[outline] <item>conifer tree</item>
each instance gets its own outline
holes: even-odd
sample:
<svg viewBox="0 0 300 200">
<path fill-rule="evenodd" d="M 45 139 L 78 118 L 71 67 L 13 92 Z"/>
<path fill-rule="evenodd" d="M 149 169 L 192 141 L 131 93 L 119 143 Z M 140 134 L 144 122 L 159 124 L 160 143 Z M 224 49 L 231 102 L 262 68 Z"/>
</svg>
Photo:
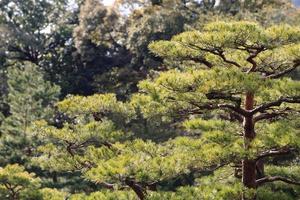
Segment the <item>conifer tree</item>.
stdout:
<svg viewBox="0 0 300 200">
<path fill-rule="evenodd" d="M 30 133 L 29 128 L 32 122 L 38 119 L 44 119 L 49 120 L 53 114 L 53 110 L 50 106 L 58 99 L 59 91 L 59 87 L 48 82 L 43 79 L 43 73 L 39 70 L 37 66 L 28 62 L 23 63 L 19 63 L 8 69 L 7 75 L 8 93 L 6 98 L 6 102 L 9 106 L 10 115 L 4 119 L 1 125 L 1 149 L 2 159 L 5 159 L 5 162 L 22 162 L 24 155 L 30 153 L 30 149 L 33 144 L 33 141 L 29 142 Z"/>
<path fill-rule="evenodd" d="M 185 32 L 173 37 L 170 41 L 157 41 L 150 45 L 151 51 L 163 58 L 180 63 L 180 68 L 161 73 L 154 78 L 139 83 L 140 92 L 132 96 L 131 102 L 119 102 L 114 94 L 97 94 L 89 97 L 73 96 L 67 98 L 58 104 L 59 109 L 73 119 L 61 128 L 51 126 L 45 121 L 35 122 L 35 134 L 45 140 L 45 144 L 39 147 L 39 155 L 32 160 L 44 168 L 60 171 L 81 171 L 83 177 L 98 184 L 102 189 L 127 191 L 131 189 L 139 199 L 189 199 L 241 199 L 245 200 L 262 199 L 294 199 L 300 195 L 300 168 L 296 160 L 300 150 L 299 130 L 300 82 L 285 76 L 300 66 L 300 28 L 285 25 L 281 25 L 264 28 L 255 23 L 242 21 L 229 23 L 221 22 L 211 23 L 205 26 L 202 31 L 193 31 Z M 158 142 L 133 137 L 136 116 L 140 111 L 146 119 L 168 122 L 182 131 L 176 133 L 168 140 Z"/>
<path fill-rule="evenodd" d="M 299 150 L 299 125 L 299 121 L 300 83 L 284 76 L 299 67 L 300 50 L 299 46 L 300 29 L 286 25 L 273 26 L 265 29 L 254 23 L 244 22 L 227 23 L 223 22 L 207 24 L 202 32 L 196 31 L 186 32 L 174 37 L 171 41 L 162 41 L 153 43 L 150 47 L 157 55 L 174 59 L 195 61 L 195 63 L 204 65 L 207 69 L 196 69 L 192 70 L 188 68 L 181 71 L 175 70 L 161 74 L 154 84 L 148 81 L 142 83 L 142 87 L 151 95 L 153 91 L 159 93 L 159 101 L 163 101 L 164 107 L 188 116 L 197 115 L 202 112 L 214 112 L 225 121 L 238 124 L 241 129 L 239 134 L 243 141 L 241 146 L 239 139 L 232 143 L 242 149 L 238 152 L 230 152 L 241 165 L 241 177 L 243 185 L 247 188 L 255 189 L 269 182 L 281 181 L 290 184 L 300 185 L 297 181 L 278 175 L 273 176 L 264 171 L 266 158 L 271 158 L 281 155 L 286 155 Z M 196 128 L 206 123 L 203 119 L 195 119 L 186 121 L 186 125 Z M 242 199 L 248 199 L 244 195 Z M 276 165 L 271 167 L 276 169 Z"/>
</svg>

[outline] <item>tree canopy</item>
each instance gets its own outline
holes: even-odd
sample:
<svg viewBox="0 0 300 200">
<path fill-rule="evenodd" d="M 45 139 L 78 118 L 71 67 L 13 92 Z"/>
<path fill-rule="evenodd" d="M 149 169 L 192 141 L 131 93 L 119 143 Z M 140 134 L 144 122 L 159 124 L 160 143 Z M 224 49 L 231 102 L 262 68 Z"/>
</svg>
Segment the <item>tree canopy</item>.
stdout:
<svg viewBox="0 0 300 200">
<path fill-rule="evenodd" d="M 268 194 L 268 198 L 272 198 L 272 187 L 266 183 L 271 182 L 281 193 L 275 193 L 282 198 L 288 196 L 292 199 L 299 195 L 298 177 L 294 170 L 299 171 L 299 166 L 286 161 L 296 159 L 300 145 L 299 140 L 299 82 L 284 76 L 299 66 L 300 51 L 299 46 L 300 30 L 288 25 L 277 25 L 264 28 L 255 23 L 242 21 L 229 23 L 221 22 L 207 24 L 202 31 L 188 31 L 175 36 L 169 41 L 158 41 L 150 44 L 150 50 L 167 59 L 176 59 L 183 62 L 181 69 L 175 69 L 160 73 L 157 77 L 139 83 L 140 92 L 133 95 L 129 102 L 118 102 L 114 94 L 97 94 L 86 97 L 75 96 L 69 97 L 58 104 L 60 111 L 69 115 L 76 123 L 66 123 L 63 128 L 53 127 L 42 121 L 35 123 L 35 134 L 45 138 L 46 144 L 38 148 L 41 155 L 33 160 L 46 168 L 60 170 L 80 170 L 85 178 L 109 189 L 120 190 L 131 188 L 140 199 L 150 198 L 172 198 L 173 192 L 159 193 L 169 188 L 164 184 L 178 178 L 183 179 L 178 186 L 192 185 L 191 191 L 199 189 L 199 198 L 209 199 L 215 189 L 220 190 L 215 199 L 223 198 L 228 199 L 238 198 L 253 199 L 255 195 L 259 197 Z M 180 127 L 183 131 L 166 141 L 156 142 L 139 138 L 132 138 L 133 131 L 131 126 L 137 118 L 138 110 L 147 119 L 156 118 Z M 294 155 L 276 164 L 270 158 L 289 154 Z M 213 184 L 202 184 L 208 177 Z M 220 185 L 225 182 L 231 186 L 227 188 Z M 281 188 L 277 181 L 286 183 Z M 293 191 L 292 195 L 283 191 Z M 223 176 L 232 173 L 228 178 Z M 177 187 L 175 181 L 172 187 Z"/>
<path fill-rule="evenodd" d="M 112 6 L 106 6 L 99 0 L 77 0 L 72 2 L 63 0 L 14 0 L 0 2 L 0 143 L 0 199 L 15 200 L 162 200 L 262 200 L 275 199 L 294 200 L 300 197 L 300 167 L 299 162 L 300 142 L 300 85 L 299 81 L 300 45 L 299 11 L 290 1 L 274 0 L 270 1 L 230 0 L 219 1 L 209 0 L 198 1 L 194 0 L 116 0 Z"/>
</svg>

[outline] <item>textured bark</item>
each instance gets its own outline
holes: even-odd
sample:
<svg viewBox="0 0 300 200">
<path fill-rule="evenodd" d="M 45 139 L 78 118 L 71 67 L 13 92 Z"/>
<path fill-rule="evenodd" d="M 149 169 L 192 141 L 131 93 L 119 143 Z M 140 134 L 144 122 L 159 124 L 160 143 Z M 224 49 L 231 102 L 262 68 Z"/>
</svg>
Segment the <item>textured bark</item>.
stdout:
<svg viewBox="0 0 300 200">
<path fill-rule="evenodd" d="M 256 160 L 249 159 L 245 158 L 242 162 L 242 181 L 244 185 L 248 188 L 256 188 Z M 248 116 L 244 117 L 244 124 L 243 122 L 244 130 L 244 147 L 246 150 L 250 148 L 250 144 L 253 139 L 254 139 L 256 134 L 255 135 L 254 124 L 253 115 Z M 254 96 L 251 92 L 246 94 L 245 103 L 245 110 L 249 111 L 253 109 L 254 103 Z M 248 200 L 249 199 L 244 196 L 243 197 L 244 200 Z"/>
<path fill-rule="evenodd" d="M 129 179 L 126 179 L 125 182 L 129 187 L 133 190 L 140 200 L 144 200 L 146 197 L 146 193 L 145 189 L 138 184 L 134 181 Z"/>
<path fill-rule="evenodd" d="M 256 188 L 256 162 L 257 161 L 253 160 L 244 159 L 242 163 L 243 163 L 243 175 L 242 179 L 244 186 L 246 186 L 248 188 Z"/>
</svg>

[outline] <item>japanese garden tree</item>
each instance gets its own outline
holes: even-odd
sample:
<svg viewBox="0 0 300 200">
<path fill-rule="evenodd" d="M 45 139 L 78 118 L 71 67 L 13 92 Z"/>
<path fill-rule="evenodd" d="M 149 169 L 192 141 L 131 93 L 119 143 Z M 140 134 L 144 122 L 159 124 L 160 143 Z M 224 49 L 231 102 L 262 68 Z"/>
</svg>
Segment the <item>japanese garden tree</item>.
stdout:
<svg viewBox="0 0 300 200">
<path fill-rule="evenodd" d="M 37 200 L 69 200 L 114 199 L 122 200 L 145 199 L 158 200 L 231 199 L 296 199 L 300 196 L 299 139 L 299 31 L 298 27 L 300 12 L 290 0 L 117 0 L 112 6 L 106 6 L 98 0 L 0 0 L 0 167 L 0 199 Z M 249 20 L 259 23 L 241 22 L 229 23 L 233 20 Z M 221 19 L 227 22 L 204 25 Z M 59 98 L 64 100 L 52 107 Z"/>
<path fill-rule="evenodd" d="M 45 168 L 60 171 L 80 171 L 85 178 L 99 185 L 99 189 L 133 191 L 139 199 L 291 199 L 300 195 L 300 169 L 296 159 L 299 154 L 299 134 L 300 82 L 286 76 L 300 65 L 300 29 L 287 25 L 277 25 L 266 28 L 251 22 L 217 22 L 208 24 L 200 31 L 188 31 L 175 36 L 169 41 L 154 41 L 149 47 L 152 52 L 165 59 L 178 62 L 180 67 L 159 74 L 155 77 L 139 83 L 140 92 L 133 95 L 129 102 L 119 102 L 114 94 L 96 94 L 88 97 L 70 96 L 58 104 L 58 109 L 68 115 L 71 120 L 66 121 L 63 127 L 55 127 L 45 121 L 36 121 L 34 128 L 35 135 L 44 139 L 44 144 L 38 148 L 38 154 L 32 161 Z M 140 121 L 136 120 L 138 113 L 142 113 L 145 119 L 167 122 L 178 129 L 168 140 L 154 141 L 138 138 L 134 129 Z"/>
<path fill-rule="evenodd" d="M 256 189 L 268 182 L 282 181 L 288 184 L 299 185 L 299 173 L 288 175 L 286 177 L 274 174 L 274 169 L 279 166 L 268 166 L 267 162 L 270 158 L 299 152 L 299 125 L 299 108 L 300 98 L 299 81 L 295 81 L 284 76 L 300 66 L 299 58 L 300 54 L 299 43 L 300 29 L 286 25 L 273 26 L 265 29 L 254 23 L 246 22 L 238 22 L 232 23 L 219 22 L 208 24 L 202 32 L 196 31 L 186 32 L 174 37 L 171 41 L 162 41 L 154 43 L 149 47 L 158 55 L 170 59 L 177 59 L 183 61 L 191 61 L 206 67 L 208 69 L 200 69 L 187 67 L 181 70 L 175 70 L 161 74 L 154 83 L 146 82 L 141 84 L 147 94 L 153 95 L 158 102 L 172 114 L 177 114 L 193 117 L 187 124 L 195 128 L 203 126 L 203 120 L 195 117 L 211 111 L 214 117 L 233 123 L 238 123 L 242 129 L 235 134 L 243 140 L 241 150 L 237 152 L 228 152 L 241 167 L 241 181 L 245 187 Z M 231 145 L 237 146 L 241 145 L 240 140 L 236 139 Z M 224 133 L 219 137 L 221 138 L 230 133 Z M 296 175 L 296 181 L 290 178 Z M 287 169 L 292 167 L 290 162 Z M 282 165 L 278 168 L 285 169 Z M 266 169 L 272 169 L 269 173 Z M 244 195 L 242 199 L 248 199 Z M 189 62 L 184 65 L 191 65 Z M 296 163 L 295 168 L 299 168 Z"/>
</svg>

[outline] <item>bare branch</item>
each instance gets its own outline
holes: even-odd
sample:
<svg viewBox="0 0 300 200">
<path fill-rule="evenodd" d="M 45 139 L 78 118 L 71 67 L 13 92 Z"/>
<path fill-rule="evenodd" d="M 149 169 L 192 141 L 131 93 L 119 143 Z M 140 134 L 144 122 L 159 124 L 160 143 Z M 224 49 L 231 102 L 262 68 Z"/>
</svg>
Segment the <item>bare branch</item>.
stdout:
<svg viewBox="0 0 300 200">
<path fill-rule="evenodd" d="M 194 102 L 188 102 L 192 105 L 195 106 L 200 109 L 197 111 L 205 110 L 209 110 L 226 109 L 226 110 L 228 109 L 237 113 L 243 116 L 249 116 L 252 114 L 246 110 L 245 110 L 239 106 L 231 104 L 198 104 Z"/>
<path fill-rule="evenodd" d="M 263 47 L 259 48 L 253 53 L 251 54 L 250 55 L 246 60 L 250 63 L 253 65 L 252 66 L 247 72 L 247 73 L 254 72 L 256 70 L 257 66 L 257 64 L 255 60 L 253 59 L 255 58 L 259 55 L 258 54 L 265 50 L 265 48 Z M 248 50 L 249 52 L 250 54 L 250 50 Z"/>
<path fill-rule="evenodd" d="M 215 107 L 220 108 L 224 108 L 229 109 L 243 116 L 249 116 L 251 115 L 249 111 L 248 113 L 248 111 L 243 109 L 240 107 L 234 105 L 228 104 L 219 104 Z"/>
<path fill-rule="evenodd" d="M 300 103 L 300 96 L 295 96 L 293 97 L 282 97 L 275 101 L 263 104 L 250 111 L 251 114 L 255 114 L 259 112 L 262 112 L 271 108 L 272 107 L 277 106 L 277 107 L 281 105 L 283 103 Z"/>
<path fill-rule="evenodd" d="M 213 64 L 205 59 L 206 58 L 197 57 L 199 58 L 187 58 L 187 60 L 191 60 L 195 62 L 201 63 L 205 65 L 209 68 L 212 68 L 213 66 Z"/>
<path fill-rule="evenodd" d="M 270 75 L 265 78 L 267 78 L 274 79 L 279 78 L 289 73 L 290 72 L 291 72 L 296 69 L 296 68 L 300 66 L 300 62 L 298 60 L 294 65 L 280 72 L 273 74 Z"/>
<path fill-rule="evenodd" d="M 125 184 L 129 186 L 136 194 L 140 200 L 144 200 L 147 194 L 147 193 L 146 189 L 139 184 L 133 180 L 128 178 L 125 179 Z"/>
<path fill-rule="evenodd" d="M 67 141 L 67 145 L 68 143 L 67 147 L 67 151 L 73 158 L 74 156 L 74 154 L 72 146 L 75 144 Z"/>
<path fill-rule="evenodd" d="M 186 44 L 181 42 L 177 42 L 180 44 L 187 47 L 191 48 L 195 50 L 199 50 L 213 54 L 218 56 L 226 63 L 231 64 L 239 68 L 241 68 L 241 65 L 234 61 L 230 60 L 228 60 L 224 54 L 224 51 L 220 49 L 214 48 L 216 49 L 209 49 L 205 48 L 192 44 Z"/>
<path fill-rule="evenodd" d="M 296 185 L 300 185 L 300 182 L 298 181 L 297 181 L 287 178 L 279 176 L 273 176 L 271 177 L 266 177 L 256 180 L 257 187 L 258 186 L 260 186 L 266 183 L 271 182 L 280 181 L 290 184 Z"/>
<path fill-rule="evenodd" d="M 268 119 L 270 120 L 281 117 L 286 117 L 290 114 L 296 111 L 289 108 L 287 108 L 283 110 L 279 110 L 269 113 L 263 113 L 255 117 L 254 118 L 254 122 L 257 122 L 263 120 L 268 120 Z"/>
<path fill-rule="evenodd" d="M 272 149 L 264 152 L 259 155 L 256 159 L 257 161 L 264 158 L 269 157 L 275 156 L 286 155 L 291 153 L 297 149 L 294 148 L 285 147 L 277 149 Z"/>
<path fill-rule="evenodd" d="M 114 189 L 114 186 L 116 185 L 109 183 L 105 182 L 102 182 L 98 183 L 98 184 L 106 188 L 107 189 Z"/>
<path fill-rule="evenodd" d="M 229 64 L 235 65 L 236 67 L 241 68 L 241 65 L 234 61 L 228 60 L 224 54 L 224 51 L 218 51 L 218 53 L 217 53 L 213 51 L 211 51 L 211 53 L 218 56 L 222 58 L 223 61 Z"/>
<path fill-rule="evenodd" d="M 234 94 L 226 93 L 226 94 L 219 92 L 211 92 L 207 94 L 206 95 L 207 99 L 218 99 L 229 100 L 235 102 L 239 107 L 241 104 L 241 99 L 240 97 L 236 97 L 232 95 Z"/>
</svg>

